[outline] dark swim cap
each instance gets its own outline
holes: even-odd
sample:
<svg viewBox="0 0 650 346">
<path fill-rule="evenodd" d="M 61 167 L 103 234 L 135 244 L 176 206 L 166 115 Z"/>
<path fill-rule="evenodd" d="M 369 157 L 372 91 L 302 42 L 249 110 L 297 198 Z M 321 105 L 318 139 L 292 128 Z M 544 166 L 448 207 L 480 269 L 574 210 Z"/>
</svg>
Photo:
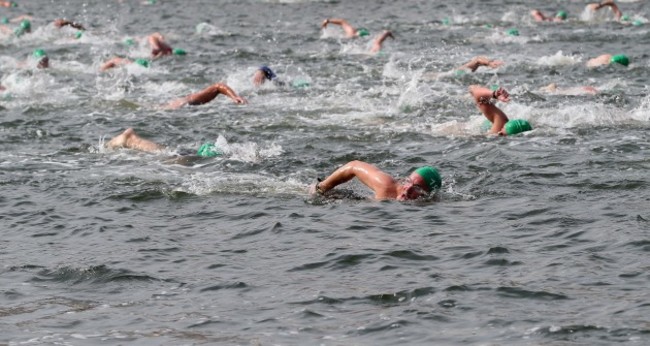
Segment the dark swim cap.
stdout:
<svg viewBox="0 0 650 346">
<path fill-rule="evenodd" d="M 556 16 L 554 17 L 559 18 L 563 20 L 566 20 L 567 18 L 567 12 L 565 11 L 559 11 L 556 15 Z"/>
<path fill-rule="evenodd" d="M 272 80 L 278 77 L 276 75 L 268 66 L 265 65 L 263 65 L 259 67 L 259 70 L 263 72 L 265 76 L 266 79 L 271 80 Z"/>
<path fill-rule="evenodd" d="M 415 170 L 414 172 L 421 176 L 427 184 L 429 188 L 429 192 L 430 192 L 437 188 L 440 188 L 442 181 L 439 172 L 434 168 L 430 166 L 424 166 Z"/>
<path fill-rule="evenodd" d="M 504 129 L 507 135 L 512 135 L 532 130 L 532 127 L 529 122 L 523 119 L 515 119 L 509 121 L 505 124 Z"/>
<path fill-rule="evenodd" d="M 615 55 L 611 57 L 610 62 L 611 63 L 618 63 L 622 65 L 627 66 L 629 65 L 629 58 L 625 55 L 621 54 L 619 55 Z"/>
<path fill-rule="evenodd" d="M 198 149 L 197 154 L 198 156 L 205 157 L 214 157 L 222 155 L 222 152 L 214 145 L 216 144 L 210 143 L 209 142 L 204 144 Z"/>
</svg>

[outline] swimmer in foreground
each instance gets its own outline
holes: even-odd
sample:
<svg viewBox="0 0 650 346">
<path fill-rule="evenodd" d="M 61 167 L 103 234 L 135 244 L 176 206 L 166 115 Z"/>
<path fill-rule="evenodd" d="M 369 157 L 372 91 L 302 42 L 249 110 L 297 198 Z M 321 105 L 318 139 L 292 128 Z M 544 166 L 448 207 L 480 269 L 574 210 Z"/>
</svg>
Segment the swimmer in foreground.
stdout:
<svg viewBox="0 0 650 346">
<path fill-rule="evenodd" d="M 510 102 L 509 94 L 504 88 L 500 87 L 493 91 L 493 90 L 477 85 L 473 85 L 469 87 L 469 92 L 473 97 L 476 105 L 483 114 L 492 125 L 487 133 L 496 134 L 500 136 L 514 135 L 519 133 L 532 130 L 531 125 L 525 119 L 518 119 L 510 120 L 502 110 L 495 106 L 492 99 L 504 102 Z"/>
<path fill-rule="evenodd" d="M 220 94 L 223 94 L 230 98 L 235 104 L 243 104 L 247 103 L 247 100 L 239 96 L 227 85 L 223 83 L 216 83 L 196 93 L 191 94 L 187 96 L 173 101 L 166 105 L 163 109 L 177 109 L 185 105 L 201 105 L 210 102 Z"/>
<path fill-rule="evenodd" d="M 587 8 L 594 12 L 599 10 L 605 7 L 609 7 L 614 14 L 617 20 L 621 21 L 620 20 L 622 16 L 622 13 L 614 1 L 615 0 L 604 0 L 599 3 L 592 3 L 587 5 Z"/>
<path fill-rule="evenodd" d="M 367 29 L 363 28 L 356 29 L 345 20 L 343 19 L 337 19 L 329 18 L 324 20 L 321 26 L 323 29 L 327 27 L 328 24 L 333 24 L 341 26 L 345 33 L 347 38 L 362 37 L 370 35 Z"/>
<path fill-rule="evenodd" d="M 536 9 L 535 9 L 531 11 L 531 16 L 538 22 L 542 22 L 546 21 L 553 22 L 561 22 L 567 19 L 567 13 L 564 11 L 560 11 L 554 16 L 556 17 L 546 17 L 540 10 Z"/>
<path fill-rule="evenodd" d="M 402 201 L 407 200 L 413 200 L 427 196 L 435 190 L 441 187 L 442 180 L 437 170 L 430 166 L 424 166 L 413 171 L 407 179 L 399 180 L 382 171 L 373 165 L 360 161 L 351 161 L 338 169 L 325 179 L 316 183 L 310 187 L 310 193 L 313 194 L 323 195 L 337 186 L 346 182 L 356 177 L 360 181 L 375 192 L 374 198 L 379 200 L 394 199 Z"/>
<path fill-rule="evenodd" d="M 591 68 L 600 66 L 604 65 L 608 65 L 616 63 L 627 67 L 629 64 L 629 58 L 625 55 L 621 54 L 615 55 L 608 54 L 604 54 L 594 58 L 587 61 L 586 66 Z"/>
<path fill-rule="evenodd" d="M 125 65 L 135 63 L 144 67 L 147 68 L 150 66 L 150 61 L 146 59 L 139 58 L 139 59 L 132 60 L 128 58 L 114 57 L 103 63 L 100 67 L 100 71 L 105 71 L 116 67 Z"/>
<path fill-rule="evenodd" d="M 382 49 L 383 43 L 389 36 L 391 39 L 395 39 L 391 31 L 386 30 L 375 38 L 373 42 L 373 44 L 370 50 L 371 53 L 377 53 Z"/>
<path fill-rule="evenodd" d="M 437 170 L 430 166 L 424 166 L 417 169 L 411 173 L 408 178 L 400 180 L 394 178 L 387 173 L 368 163 L 361 161 L 351 161 L 334 171 L 328 178 L 318 182 L 310 187 L 309 194 L 315 194 L 322 195 L 339 185 L 356 178 L 369 188 L 375 192 L 375 199 L 395 199 L 401 201 L 411 200 L 425 197 L 439 188 L 442 184 L 442 180 Z"/>
</svg>

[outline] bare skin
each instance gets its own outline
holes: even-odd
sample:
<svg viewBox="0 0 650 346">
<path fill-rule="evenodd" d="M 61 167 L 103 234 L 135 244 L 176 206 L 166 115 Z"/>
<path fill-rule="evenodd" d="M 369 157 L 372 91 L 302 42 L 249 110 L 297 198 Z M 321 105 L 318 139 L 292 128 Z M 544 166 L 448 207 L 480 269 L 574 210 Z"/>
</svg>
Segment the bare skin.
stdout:
<svg viewBox="0 0 650 346">
<path fill-rule="evenodd" d="M 615 16 L 617 20 L 620 20 L 622 16 L 622 13 L 614 1 L 615 0 L 604 0 L 599 3 L 595 3 L 589 4 L 586 6 L 593 11 L 596 11 L 601 9 L 605 7 L 609 7 L 611 9 Z"/>
<path fill-rule="evenodd" d="M 384 32 L 377 36 L 373 42 L 373 44 L 370 50 L 371 53 L 375 53 L 379 52 L 382 48 L 383 42 L 388 38 L 395 39 L 393 35 L 390 31 L 384 31 Z"/>
<path fill-rule="evenodd" d="M 594 58 L 593 58 L 587 61 L 586 66 L 591 68 L 600 66 L 605 65 L 609 65 L 611 61 L 612 55 L 610 54 L 604 54 Z"/>
<path fill-rule="evenodd" d="M 266 81 L 266 77 L 263 71 L 262 71 L 258 69 L 255 73 L 253 77 L 253 83 L 255 86 L 259 86 L 263 85 Z"/>
<path fill-rule="evenodd" d="M 85 28 L 81 24 L 67 20 L 68 19 L 57 19 L 54 21 L 54 25 L 56 28 L 60 28 L 64 26 L 69 26 L 76 29 L 81 30 L 85 30 Z"/>
<path fill-rule="evenodd" d="M 105 146 L 110 149 L 124 148 L 147 152 L 158 152 L 165 149 L 165 146 L 156 143 L 142 138 L 138 136 L 132 128 L 127 128 L 124 132 L 117 136 L 111 139 Z"/>
<path fill-rule="evenodd" d="M 504 89 L 500 88 L 495 91 L 493 91 L 487 88 L 476 85 L 469 86 L 469 92 L 473 97 L 476 105 L 484 115 L 492 124 L 492 126 L 489 133 L 505 136 L 506 134 L 504 126 L 509 120 L 505 113 L 491 102 L 493 98 L 503 102 L 509 102 L 510 100 L 508 92 Z"/>
<path fill-rule="evenodd" d="M 546 17 L 540 10 L 536 9 L 531 11 L 531 15 L 534 19 L 535 21 L 540 22 L 548 21 L 551 22 L 562 22 L 563 20 L 562 18 L 558 17 Z"/>
<path fill-rule="evenodd" d="M 382 171 L 373 165 L 360 161 L 351 161 L 335 171 L 324 180 L 312 186 L 310 190 L 312 194 L 319 192 L 324 193 L 354 178 L 358 179 L 375 193 L 375 199 L 381 200 L 388 199 L 407 200 L 416 199 L 428 193 L 429 189 L 424 179 L 417 173 L 412 173 L 406 183 L 401 183 L 388 174 Z"/>
<path fill-rule="evenodd" d="M 357 36 L 357 32 L 355 28 L 349 24 L 346 20 L 342 19 L 329 19 L 329 18 L 324 20 L 321 26 L 322 28 L 326 28 L 328 24 L 333 24 L 341 26 L 345 33 L 347 38 L 352 38 Z"/>
<path fill-rule="evenodd" d="M 210 102 L 220 94 L 223 94 L 230 98 L 235 104 L 243 104 L 247 103 L 247 100 L 237 95 L 230 87 L 223 83 L 216 83 L 196 93 L 191 94 L 183 98 L 172 101 L 164 108 L 169 109 L 177 109 L 185 105 L 201 105 Z"/>
<path fill-rule="evenodd" d="M 583 86 L 567 88 L 558 88 L 557 83 L 552 83 L 544 87 L 540 88 L 540 92 L 541 91 L 554 94 L 571 95 L 593 94 L 597 94 L 599 92 L 596 88 L 589 86 Z"/>
<path fill-rule="evenodd" d="M 173 50 L 169 44 L 165 42 L 164 37 L 160 33 L 156 32 L 148 36 L 148 42 L 152 49 L 151 54 L 153 59 L 172 54 Z"/>
<path fill-rule="evenodd" d="M 490 59 L 484 56 L 479 56 L 474 58 L 459 68 L 469 69 L 471 72 L 475 72 L 479 67 L 484 66 L 491 68 L 495 68 L 500 67 L 503 63 L 503 61 Z"/>
<path fill-rule="evenodd" d="M 109 69 L 128 64 L 132 63 L 131 59 L 126 58 L 114 57 L 102 64 L 100 68 L 100 71 L 105 71 Z"/>
</svg>

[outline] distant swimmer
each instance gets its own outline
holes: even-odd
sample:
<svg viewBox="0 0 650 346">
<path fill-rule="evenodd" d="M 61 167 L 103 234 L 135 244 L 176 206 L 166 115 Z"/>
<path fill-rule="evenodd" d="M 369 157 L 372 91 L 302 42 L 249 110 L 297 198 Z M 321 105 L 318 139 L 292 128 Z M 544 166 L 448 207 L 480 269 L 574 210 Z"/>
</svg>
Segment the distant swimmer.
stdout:
<svg viewBox="0 0 650 346">
<path fill-rule="evenodd" d="M 148 42 L 151 48 L 151 54 L 153 59 L 168 55 L 184 55 L 186 54 L 185 50 L 178 48 L 173 48 L 166 42 L 164 38 L 160 33 L 156 32 L 148 36 Z"/>
<path fill-rule="evenodd" d="M 588 94 L 593 95 L 599 92 L 596 88 L 589 86 L 579 86 L 575 87 L 563 88 L 558 87 L 556 83 L 552 83 L 539 89 L 540 91 L 552 94 L 567 95 L 583 95 Z"/>
<path fill-rule="evenodd" d="M 622 13 L 614 1 L 615 0 L 605 0 L 598 3 L 592 3 L 587 5 L 587 8 L 594 12 L 599 10 L 605 7 L 609 7 L 614 14 L 616 18 L 616 20 L 620 20 L 623 14 Z"/>
<path fill-rule="evenodd" d="M 172 101 L 163 108 L 168 109 L 177 109 L 185 105 L 201 105 L 210 102 L 220 94 L 223 94 L 230 98 L 235 104 L 243 104 L 247 103 L 247 100 L 239 96 L 227 85 L 223 83 L 216 83 L 196 93 L 191 94 L 185 97 Z"/>
<path fill-rule="evenodd" d="M 11 7 L 18 7 L 18 4 L 16 2 L 12 1 L 0 1 L 0 7 L 10 8 Z"/>
<path fill-rule="evenodd" d="M 509 94 L 504 88 L 500 87 L 494 91 L 490 89 L 476 85 L 469 86 L 469 92 L 473 97 L 476 105 L 483 114 L 492 125 L 488 132 L 492 134 L 496 134 L 502 136 L 511 135 L 526 131 L 533 130 L 528 122 L 522 119 L 510 120 L 502 110 L 495 106 L 493 100 L 505 102 L 509 102 L 510 98 Z"/>
<path fill-rule="evenodd" d="M 46 52 L 42 49 L 37 49 L 32 53 L 32 57 L 36 60 L 36 67 L 40 69 L 48 68 L 49 66 L 49 58 Z"/>
<path fill-rule="evenodd" d="M 474 73 L 479 67 L 483 66 L 488 67 L 493 69 L 499 67 L 503 65 L 503 61 L 499 60 L 495 60 L 484 56 L 478 56 L 473 58 L 468 62 L 458 68 L 458 70 L 466 69 Z"/>
<path fill-rule="evenodd" d="M 630 59 L 626 55 L 622 54 L 614 55 L 608 54 L 604 54 L 594 58 L 587 61 L 586 65 L 591 68 L 606 65 L 615 64 L 619 64 L 627 67 L 630 63 Z"/>
<path fill-rule="evenodd" d="M 65 26 L 69 26 L 78 30 L 85 30 L 85 28 L 82 24 L 65 19 L 61 18 L 54 20 L 53 25 L 57 28 L 61 28 Z"/>
<path fill-rule="evenodd" d="M 395 39 L 391 31 L 386 30 L 377 36 L 374 40 L 372 46 L 370 50 L 371 53 L 377 53 L 382 50 L 383 42 L 388 38 Z"/>
<path fill-rule="evenodd" d="M 25 34 L 30 33 L 31 33 L 31 21 L 27 19 L 21 19 L 19 25 L 19 26 L 12 30 L 6 26 L 0 26 L 0 31 L 2 31 L 6 33 L 10 33 L 13 32 L 15 36 L 20 37 Z M 13 20 L 11 21 L 6 20 L 2 22 L 13 22 Z M 22 16 L 18 18 L 25 18 Z"/>
<path fill-rule="evenodd" d="M 114 57 L 103 63 L 100 67 L 100 71 L 105 71 L 116 67 L 125 65 L 135 63 L 143 67 L 148 68 L 150 65 L 150 60 L 141 58 L 133 60 L 128 58 Z"/>
<path fill-rule="evenodd" d="M 536 9 L 535 9 L 531 11 L 531 15 L 534 19 L 535 21 L 540 22 L 546 22 L 544 21 L 553 22 L 561 22 L 567 19 L 567 15 L 568 16 L 566 11 L 560 11 L 553 17 L 546 17 L 540 10 Z"/>
<path fill-rule="evenodd" d="M 253 78 L 253 84 L 258 87 L 262 85 L 267 81 L 278 83 L 282 83 L 278 80 L 277 76 L 272 69 L 265 65 L 261 65 L 255 72 Z"/>
<path fill-rule="evenodd" d="M 113 150 L 122 148 L 152 153 L 162 152 L 168 149 L 165 145 L 159 144 L 141 137 L 131 128 L 128 128 L 119 135 L 113 138 L 107 143 L 106 142 L 105 147 Z M 208 142 L 202 145 L 196 150 L 182 150 L 177 156 L 188 156 L 211 157 L 221 156 L 224 153 L 213 143 Z"/>
<path fill-rule="evenodd" d="M 341 26 L 345 33 L 347 38 L 361 37 L 368 36 L 369 32 L 367 29 L 363 28 L 356 29 L 345 20 L 343 19 L 337 19 L 329 18 L 324 20 L 321 26 L 323 29 L 327 27 L 328 24 L 333 24 Z"/>
<path fill-rule="evenodd" d="M 401 201 L 408 200 L 414 200 L 428 195 L 441 187 L 442 180 L 437 170 L 430 166 L 424 166 L 417 169 L 410 174 L 408 178 L 404 179 L 396 179 L 372 165 L 368 163 L 360 161 L 351 161 L 339 168 L 325 179 L 316 183 L 310 187 L 310 193 L 315 194 L 324 195 L 337 186 L 355 178 L 375 192 L 374 197 L 379 200 L 392 199 L 396 199 Z"/>
</svg>

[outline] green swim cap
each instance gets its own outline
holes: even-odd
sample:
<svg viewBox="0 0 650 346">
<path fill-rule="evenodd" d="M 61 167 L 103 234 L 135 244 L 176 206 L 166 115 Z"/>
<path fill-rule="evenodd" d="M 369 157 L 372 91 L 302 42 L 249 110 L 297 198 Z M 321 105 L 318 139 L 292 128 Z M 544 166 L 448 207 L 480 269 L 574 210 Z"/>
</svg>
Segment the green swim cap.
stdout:
<svg viewBox="0 0 650 346">
<path fill-rule="evenodd" d="M 429 192 L 430 192 L 437 188 L 440 189 L 442 181 L 439 172 L 434 168 L 430 166 L 424 166 L 415 170 L 414 172 L 421 176 L 425 181 L 429 187 Z"/>
<path fill-rule="evenodd" d="M 365 28 L 359 28 L 357 31 L 357 35 L 360 37 L 368 36 L 370 34 L 369 31 Z"/>
<path fill-rule="evenodd" d="M 444 25 L 448 25 L 452 22 L 451 21 L 448 17 L 444 17 L 446 18 L 443 18 L 442 23 Z"/>
<path fill-rule="evenodd" d="M 513 28 L 506 30 L 506 34 L 512 36 L 519 36 L 519 32 L 518 29 L 514 28 Z"/>
<path fill-rule="evenodd" d="M 0 18 L 0 22 L 3 24 L 8 24 L 9 22 L 8 18 L 4 17 L 1 19 Z"/>
<path fill-rule="evenodd" d="M 532 130 L 532 127 L 529 122 L 523 119 L 515 119 L 507 122 L 504 127 L 505 131 L 507 135 L 512 135 Z"/>
<path fill-rule="evenodd" d="M 309 87 L 310 85 L 310 83 L 308 81 L 300 79 L 299 79 L 292 81 L 292 86 L 295 88 L 302 88 Z"/>
<path fill-rule="evenodd" d="M 135 63 L 140 65 L 146 68 L 147 68 L 151 65 L 150 64 L 149 60 L 141 58 L 139 58 L 134 61 Z"/>
<path fill-rule="evenodd" d="M 622 15 L 621 20 L 622 21 L 630 21 L 630 16 L 626 14 L 627 15 Z"/>
<path fill-rule="evenodd" d="M 635 20 L 632 24 L 635 26 L 642 26 L 644 24 L 643 21 L 636 19 L 638 20 Z"/>
<path fill-rule="evenodd" d="M 466 71 L 459 69 L 460 70 L 455 70 L 454 72 L 454 76 L 459 77 L 460 77 L 466 74 Z"/>
<path fill-rule="evenodd" d="M 124 44 L 128 46 L 132 46 L 135 45 L 135 40 L 131 38 L 126 38 L 123 42 Z"/>
<path fill-rule="evenodd" d="M 82 37 L 83 33 L 82 31 L 77 31 L 75 34 L 75 38 L 78 39 Z"/>
<path fill-rule="evenodd" d="M 556 15 L 556 16 L 554 17 L 559 18 L 563 20 L 567 19 L 567 12 L 565 11 L 559 11 Z"/>
<path fill-rule="evenodd" d="M 25 19 L 20 22 L 20 26 L 23 30 L 27 30 L 26 31 L 31 29 L 31 22 L 28 20 Z"/>
<path fill-rule="evenodd" d="M 18 4 L 17 3 L 12 1 L 11 3 L 10 1 L 10 6 L 13 7 L 18 7 Z"/>
<path fill-rule="evenodd" d="M 491 24 L 485 24 L 484 27 L 487 28 L 493 28 L 493 25 Z"/>
<path fill-rule="evenodd" d="M 47 56 L 46 52 L 42 49 L 37 49 L 33 51 L 33 57 L 38 59 L 39 58 L 45 57 Z"/>
<path fill-rule="evenodd" d="M 187 54 L 186 51 L 180 48 L 174 48 L 172 52 L 175 55 L 185 55 Z"/>
<path fill-rule="evenodd" d="M 610 63 L 618 63 L 622 65 L 627 66 L 629 65 L 629 59 L 626 55 L 620 54 L 619 55 L 615 55 L 611 57 Z"/>
<path fill-rule="evenodd" d="M 201 146 L 197 151 L 197 155 L 203 157 L 214 157 L 222 155 L 222 152 L 212 143 L 206 143 L 202 145 Z"/>
</svg>

